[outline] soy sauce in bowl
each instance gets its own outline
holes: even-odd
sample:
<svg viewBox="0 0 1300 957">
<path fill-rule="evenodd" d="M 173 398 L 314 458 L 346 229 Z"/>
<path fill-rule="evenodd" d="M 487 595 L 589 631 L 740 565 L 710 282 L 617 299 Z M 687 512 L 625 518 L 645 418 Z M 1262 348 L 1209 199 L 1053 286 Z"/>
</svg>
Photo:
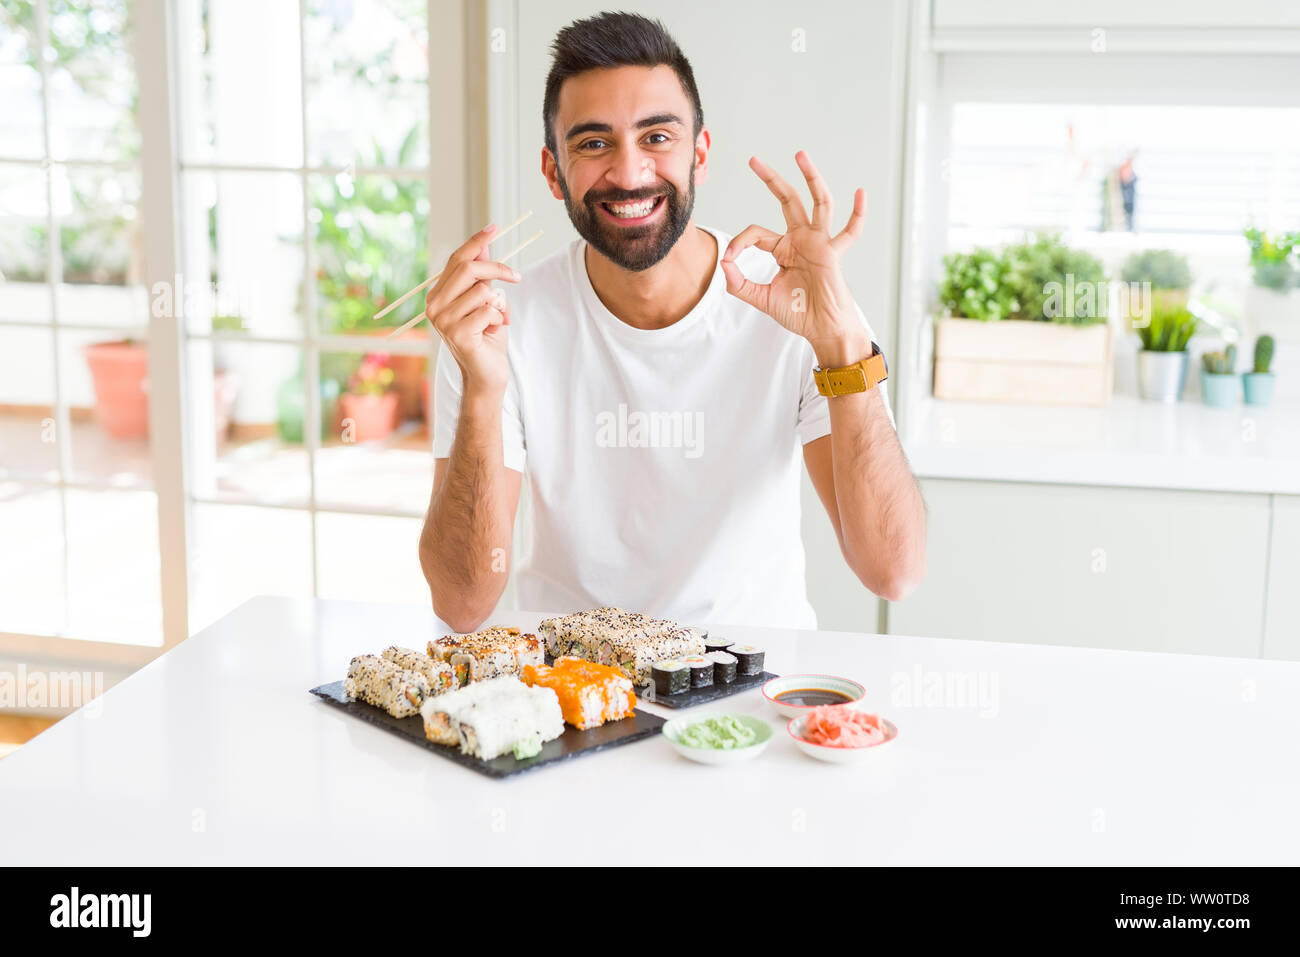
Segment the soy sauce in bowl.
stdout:
<svg viewBox="0 0 1300 957">
<path fill-rule="evenodd" d="M 835 690 L 818 688 L 803 688 L 779 692 L 774 696 L 775 700 L 785 704 L 808 708 L 829 705 L 837 705 L 846 704 L 854 700 L 848 695 Z"/>
</svg>

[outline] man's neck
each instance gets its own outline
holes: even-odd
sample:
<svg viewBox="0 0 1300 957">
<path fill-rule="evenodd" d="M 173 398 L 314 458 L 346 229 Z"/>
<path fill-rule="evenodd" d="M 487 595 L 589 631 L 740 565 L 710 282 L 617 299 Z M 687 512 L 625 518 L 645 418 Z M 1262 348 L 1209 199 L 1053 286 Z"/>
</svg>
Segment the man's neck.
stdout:
<svg viewBox="0 0 1300 957">
<path fill-rule="evenodd" d="M 666 328 L 686 316 L 705 294 L 715 271 L 719 252 L 716 239 L 707 231 L 694 226 L 692 222 L 665 258 L 650 268 L 639 272 L 630 271 L 618 266 L 587 244 L 585 248 L 585 265 L 594 290 L 601 301 L 618 319 L 635 328 L 650 330 Z"/>
</svg>

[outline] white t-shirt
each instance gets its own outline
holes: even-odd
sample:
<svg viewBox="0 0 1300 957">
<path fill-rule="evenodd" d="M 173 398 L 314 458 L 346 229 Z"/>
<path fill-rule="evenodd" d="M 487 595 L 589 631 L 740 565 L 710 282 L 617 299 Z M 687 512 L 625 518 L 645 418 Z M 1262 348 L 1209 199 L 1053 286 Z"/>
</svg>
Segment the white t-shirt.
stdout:
<svg viewBox="0 0 1300 957">
<path fill-rule="evenodd" d="M 813 381 L 815 357 L 809 343 L 726 291 L 724 274 L 717 266 L 706 294 L 686 316 L 667 328 L 646 331 L 626 324 L 609 311 L 595 293 L 584 263 L 585 240 L 578 239 L 524 273 L 520 282 L 503 286 L 512 308 L 507 347 L 512 374 L 503 403 L 504 464 L 528 477 L 532 503 L 531 550 L 516 560 L 517 601 L 522 609 L 566 613 L 610 604 L 690 624 L 746 624 L 815 629 L 817 620 L 806 594 L 800 494 L 801 446 L 830 433 L 829 407 Z M 462 384 L 459 366 L 444 347 L 436 371 L 434 456 L 449 457 L 458 418 Z M 751 246 L 736 261 L 749 279 L 767 283 L 778 270 L 772 255 Z M 731 236 L 710 228 L 721 256 Z"/>
</svg>

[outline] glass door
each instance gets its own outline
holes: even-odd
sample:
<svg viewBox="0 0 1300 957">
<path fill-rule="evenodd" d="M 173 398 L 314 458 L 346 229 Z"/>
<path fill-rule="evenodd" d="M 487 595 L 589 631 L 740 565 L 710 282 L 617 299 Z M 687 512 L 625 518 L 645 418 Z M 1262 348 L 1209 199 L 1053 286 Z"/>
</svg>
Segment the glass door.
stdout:
<svg viewBox="0 0 1300 957">
<path fill-rule="evenodd" d="M 256 593 L 427 602 L 429 594 L 416 559 L 418 536 L 433 477 L 426 373 L 435 347 L 426 325 L 392 341 L 384 335 L 422 309 L 422 297 L 375 323 L 374 314 L 427 276 L 430 264 L 428 10 L 425 0 L 322 0 L 256 5 L 257 30 L 249 30 L 249 5 L 219 0 L 179 0 L 178 12 L 181 261 L 188 295 L 184 304 L 190 443 L 192 627 L 199 628 Z"/>
<path fill-rule="evenodd" d="M 141 191 L 140 138 L 137 121 L 138 87 L 131 47 L 134 26 L 130 6 L 122 0 L 89 3 L 7 0 L 0 7 L 0 214 L 0 541 L 0 633 L 157 647 L 163 642 L 155 456 L 149 429 L 149 308 L 142 274 L 139 212 Z"/>
</svg>

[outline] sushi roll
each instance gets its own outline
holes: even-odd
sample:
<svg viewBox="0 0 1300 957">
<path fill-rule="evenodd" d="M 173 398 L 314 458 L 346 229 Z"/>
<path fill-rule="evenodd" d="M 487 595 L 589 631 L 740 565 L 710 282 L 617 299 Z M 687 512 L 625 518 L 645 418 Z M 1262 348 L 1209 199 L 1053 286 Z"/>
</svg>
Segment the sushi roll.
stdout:
<svg viewBox="0 0 1300 957">
<path fill-rule="evenodd" d="M 714 663 L 714 678 L 716 683 L 724 684 L 733 682 L 737 676 L 738 660 L 735 656 L 725 651 L 711 651 L 704 656 Z"/>
<path fill-rule="evenodd" d="M 389 646 L 382 654 L 383 659 L 391 662 L 401 669 L 418 672 L 427 679 L 432 694 L 437 695 L 456 687 L 452 666 L 445 662 L 437 660 L 419 651 L 397 646 Z"/>
<path fill-rule="evenodd" d="M 428 739 L 439 744 L 458 747 L 463 754 L 489 760 L 518 749 L 520 753 L 535 753 L 541 745 L 560 736 L 564 729 L 564 720 L 556 693 L 549 688 L 529 687 L 513 676 L 499 676 L 429 699 L 420 709 Z"/>
<path fill-rule="evenodd" d="M 632 716 L 636 702 L 632 682 L 620 670 L 571 656 L 562 656 L 552 665 L 529 665 L 524 668 L 523 681 L 530 686 L 551 689 L 557 696 L 564 719 L 568 724 L 583 730 Z"/>
<path fill-rule="evenodd" d="M 372 655 L 364 655 L 352 658 L 345 684 L 345 693 L 351 699 L 359 699 L 372 706 L 382 709 L 395 718 L 409 717 L 418 713 L 425 700 L 433 696 L 427 679 L 420 672 L 404 670 L 391 661 Z"/>
<path fill-rule="evenodd" d="M 727 649 L 728 653 L 734 656 L 738 662 L 738 674 L 742 676 L 757 675 L 763 671 L 765 654 L 763 651 L 753 646 L 745 645 L 732 645 Z"/>
<path fill-rule="evenodd" d="M 445 636 L 428 643 L 428 656 L 450 665 L 456 687 L 505 675 L 518 676 L 528 664 L 541 665 L 544 660 L 542 641 L 532 634 L 521 634 L 519 629 L 506 626 L 493 626 L 473 633 Z"/>
<path fill-rule="evenodd" d="M 714 662 L 703 655 L 689 655 L 682 659 L 690 670 L 690 683 L 692 688 L 698 688 L 712 686 L 714 682 Z"/>
<path fill-rule="evenodd" d="M 671 695 L 680 693 L 688 689 L 691 683 L 691 671 L 689 667 L 684 661 L 676 659 L 671 659 L 656 663 L 652 666 L 651 673 L 655 692 L 659 695 Z"/>
<path fill-rule="evenodd" d="M 717 652 L 724 652 L 732 646 L 733 640 L 720 637 L 705 637 L 705 647 L 706 653 Z"/>
</svg>

